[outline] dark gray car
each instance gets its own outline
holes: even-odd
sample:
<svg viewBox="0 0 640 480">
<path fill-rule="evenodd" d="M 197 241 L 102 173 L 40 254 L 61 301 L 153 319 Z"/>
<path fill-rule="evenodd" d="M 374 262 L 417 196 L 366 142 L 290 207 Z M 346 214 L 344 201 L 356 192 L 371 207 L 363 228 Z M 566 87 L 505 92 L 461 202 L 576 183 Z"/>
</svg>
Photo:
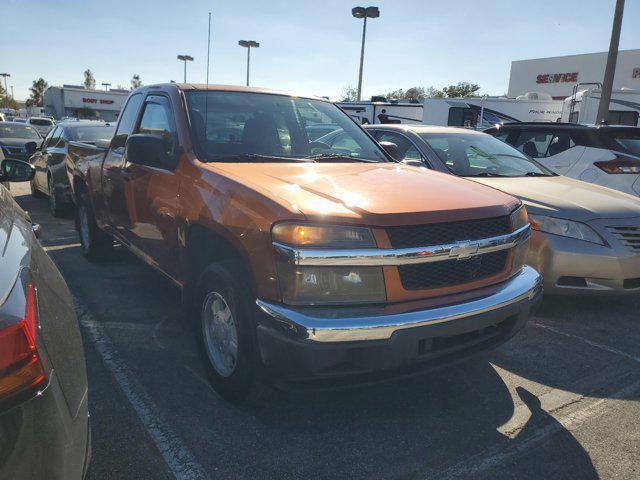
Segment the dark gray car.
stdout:
<svg viewBox="0 0 640 480">
<path fill-rule="evenodd" d="M 85 359 L 81 337 L 69 290 L 60 274 L 35 237 L 34 229 L 27 214 L 16 204 L 8 190 L 0 185 L 0 479 L 66 479 L 81 479 L 86 477 L 90 455 L 90 437 Z M 23 161 L 3 160 L 0 166 L 0 181 L 29 181 L 33 175 L 33 167 Z"/>
<path fill-rule="evenodd" d="M 48 196 L 52 214 L 57 217 L 63 216 L 72 208 L 73 204 L 67 169 L 67 164 L 75 162 L 71 158 L 77 149 L 95 145 L 97 142 L 111 140 L 115 129 L 115 125 L 94 121 L 70 121 L 57 124 L 49 133 L 29 161 L 35 168 L 35 175 L 31 183 L 32 194 L 37 197 L 42 196 Z"/>
</svg>

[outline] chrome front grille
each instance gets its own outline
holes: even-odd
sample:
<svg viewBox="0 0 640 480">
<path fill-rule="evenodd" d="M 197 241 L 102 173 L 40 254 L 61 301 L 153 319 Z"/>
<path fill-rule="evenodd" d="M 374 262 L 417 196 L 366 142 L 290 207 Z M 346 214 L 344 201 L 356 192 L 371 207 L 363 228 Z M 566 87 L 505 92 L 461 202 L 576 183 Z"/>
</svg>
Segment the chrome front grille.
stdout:
<svg viewBox="0 0 640 480">
<path fill-rule="evenodd" d="M 607 228 L 622 244 L 626 246 L 631 250 L 635 252 L 640 252 L 640 226 L 608 226 Z"/>
</svg>

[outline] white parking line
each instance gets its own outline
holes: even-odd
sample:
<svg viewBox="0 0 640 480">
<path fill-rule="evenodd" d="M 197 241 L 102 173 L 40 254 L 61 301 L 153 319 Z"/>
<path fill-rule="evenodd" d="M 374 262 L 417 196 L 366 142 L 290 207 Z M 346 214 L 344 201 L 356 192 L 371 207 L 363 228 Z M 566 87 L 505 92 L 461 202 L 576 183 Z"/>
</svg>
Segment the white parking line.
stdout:
<svg viewBox="0 0 640 480">
<path fill-rule="evenodd" d="M 631 360 L 640 363 L 640 357 L 628 353 L 608 346 L 597 343 L 583 337 L 574 334 L 568 333 L 553 327 L 536 322 L 529 322 L 533 326 L 547 330 L 557 334 L 563 336 L 577 340 L 594 347 Z"/>
<path fill-rule="evenodd" d="M 80 322 L 86 331 L 96 348 L 104 363 L 111 373 L 137 414 L 149 435 L 158 449 L 175 478 L 181 480 L 204 480 L 209 478 L 203 467 L 197 462 L 189 450 L 177 434 L 169 427 L 167 422 L 160 416 L 155 406 L 142 387 L 133 380 L 134 376 L 127 367 L 118 357 L 108 336 L 105 332 L 101 324 L 94 319 L 89 310 L 79 299 L 74 298 L 76 311 Z"/>
<path fill-rule="evenodd" d="M 610 400 L 629 398 L 640 389 L 640 381 L 637 381 L 605 398 L 597 400 L 580 409 L 561 417 L 555 418 L 556 421 L 533 430 L 526 438 L 522 439 L 518 436 L 509 440 L 507 444 L 502 443 L 496 444 L 476 454 L 441 472 L 430 473 L 427 478 L 436 478 L 440 480 L 454 480 L 452 479 L 474 477 L 503 463 L 513 457 L 535 446 L 549 437 L 564 430 L 576 429 L 586 421 L 600 416 L 606 413 Z"/>
</svg>

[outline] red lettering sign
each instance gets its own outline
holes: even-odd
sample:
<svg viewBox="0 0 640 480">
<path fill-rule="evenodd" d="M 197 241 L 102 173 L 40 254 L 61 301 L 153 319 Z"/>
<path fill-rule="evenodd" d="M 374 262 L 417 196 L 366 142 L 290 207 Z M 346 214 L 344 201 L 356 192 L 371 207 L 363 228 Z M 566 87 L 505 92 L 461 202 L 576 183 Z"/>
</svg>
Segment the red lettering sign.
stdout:
<svg viewBox="0 0 640 480">
<path fill-rule="evenodd" d="M 100 102 L 100 104 L 113 104 L 114 102 L 113 100 L 103 99 L 101 99 Z"/>
<path fill-rule="evenodd" d="M 83 103 L 97 103 L 97 99 L 93 98 L 84 98 L 82 99 Z"/>
<path fill-rule="evenodd" d="M 569 73 L 541 74 L 538 74 L 536 78 L 536 83 L 540 84 L 553 83 L 573 83 L 578 81 L 578 76 L 579 72 L 571 72 Z"/>
</svg>

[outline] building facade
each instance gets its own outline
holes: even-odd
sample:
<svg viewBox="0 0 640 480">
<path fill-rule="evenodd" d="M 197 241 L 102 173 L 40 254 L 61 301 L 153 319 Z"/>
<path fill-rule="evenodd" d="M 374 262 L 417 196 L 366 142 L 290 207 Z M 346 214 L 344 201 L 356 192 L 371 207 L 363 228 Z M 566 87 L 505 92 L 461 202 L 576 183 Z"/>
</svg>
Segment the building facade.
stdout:
<svg viewBox="0 0 640 480">
<path fill-rule="evenodd" d="M 541 92 L 550 94 L 554 99 L 563 99 L 571 95 L 575 86 L 579 83 L 603 81 L 607 56 L 607 52 L 594 53 L 537 59 L 513 61 L 511 67 L 508 94 L 511 98 L 530 92 Z M 625 88 L 640 90 L 640 49 L 619 51 L 613 89 Z"/>
<path fill-rule="evenodd" d="M 70 117 L 86 119 L 97 119 L 111 122 L 116 120 L 125 101 L 129 94 L 129 90 L 98 90 L 86 89 L 81 86 L 64 85 L 60 87 L 51 87 L 46 90 L 43 101 L 46 115 L 51 115 L 58 119 L 65 117 Z"/>
</svg>

